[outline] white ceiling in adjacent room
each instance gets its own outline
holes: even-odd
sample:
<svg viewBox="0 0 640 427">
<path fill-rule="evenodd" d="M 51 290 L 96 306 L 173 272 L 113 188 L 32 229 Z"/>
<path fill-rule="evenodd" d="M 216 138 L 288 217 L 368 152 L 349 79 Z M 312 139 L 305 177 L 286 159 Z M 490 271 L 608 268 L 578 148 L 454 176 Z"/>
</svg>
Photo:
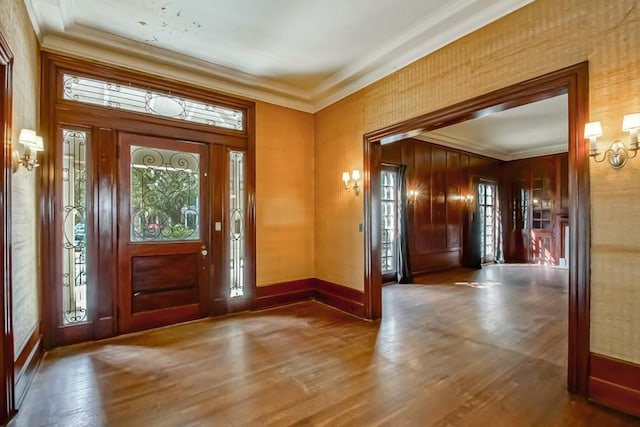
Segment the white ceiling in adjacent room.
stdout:
<svg viewBox="0 0 640 427">
<path fill-rule="evenodd" d="M 563 152 L 568 151 L 568 95 L 562 95 L 514 108 L 490 114 L 429 132 L 423 133 L 415 138 L 503 160 L 513 160 Z"/>
<path fill-rule="evenodd" d="M 315 111 L 449 43 L 529 3 L 534 0 L 324 0 L 67 0 L 25 0 L 32 20 L 44 48 L 53 51 L 65 51 L 101 60 L 99 50 L 87 49 L 87 45 L 112 53 L 110 59 L 123 58 L 122 54 L 179 67 L 207 75 L 224 83 L 222 89 L 295 107 Z"/>
</svg>

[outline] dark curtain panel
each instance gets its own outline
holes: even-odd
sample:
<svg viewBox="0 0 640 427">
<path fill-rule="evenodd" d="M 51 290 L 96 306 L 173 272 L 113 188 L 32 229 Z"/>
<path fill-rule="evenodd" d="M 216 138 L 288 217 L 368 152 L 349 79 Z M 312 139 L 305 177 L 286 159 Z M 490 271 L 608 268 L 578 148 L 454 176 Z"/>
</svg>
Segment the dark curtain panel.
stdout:
<svg viewBox="0 0 640 427">
<path fill-rule="evenodd" d="M 504 263 L 503 240 L 502 214 L 501 197 L 501 189 L 499 184 L 496 184 L 496 210 L 497 232 L 496 252 L 495 263 Z"/>
<path fill-rule="evenodd" d="M 397 189 L 398 193 L 397 216 L 397 241 L 396 247 L 397 254 L 396 258 L 397 262 L 396 270 L 398 283 L 411 283 L 413 279 L 411 271 L 409 256 L 408 233 L 407 197 L 406 182 L 407 165 L 401 165 L 398 170 L 398 184 Z"/>
<path fill-rule="evenodd" d="M 468 260 L 469 262 L 469 267 L 478 269 L 482 269 L 481 228 L 479 205 L 479 199 L 478 182 L 476 181 L 473 185 L 475 195 L 471 209 L 471 219 L 469 235 L 467 243 L 467 249 L 469 256 Z"/>
</svg>

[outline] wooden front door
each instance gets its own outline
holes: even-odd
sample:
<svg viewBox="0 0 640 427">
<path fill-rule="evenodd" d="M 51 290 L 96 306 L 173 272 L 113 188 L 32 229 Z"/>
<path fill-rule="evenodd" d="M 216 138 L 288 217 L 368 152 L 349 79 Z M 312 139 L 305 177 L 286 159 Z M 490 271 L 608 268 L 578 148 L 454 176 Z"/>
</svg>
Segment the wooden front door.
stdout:
<svg viewBox="0 0 640 427">
<path fill-rule="evenodd" d="M 120 334 L 199 318 L 207 315 L 210 240 L 209 177 L 208 145 L 192 142 L 126 133 L 119 134 L 118 232 L 118 326 Z"/>
</svg>

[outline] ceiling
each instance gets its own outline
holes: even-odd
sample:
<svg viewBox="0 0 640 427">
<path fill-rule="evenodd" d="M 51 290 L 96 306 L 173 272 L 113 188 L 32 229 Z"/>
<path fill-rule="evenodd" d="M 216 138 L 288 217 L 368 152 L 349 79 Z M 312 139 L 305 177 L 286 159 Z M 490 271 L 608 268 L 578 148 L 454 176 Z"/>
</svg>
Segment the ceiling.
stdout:
<svg viewBox="0 0 640 427">
<path fill-rule="evenodd" d="M 568 152 L 568 95 L 562 95 L 487 115 L 433 131 L 419 134 L 416 139 L 432 142 L 506 161 L 564 152 Z"/>
<path fill-rule="evenodd" d="M 219 81 L 218 89 L 307 111 L 316 111 L 469 33 L 533 1 L 523 0 L 275 0 L 24 0 L 43 48 L 53 51 L 63 51 L 99 60 L 130 62 L 135 58 L 173 66 L 197 74 L 200 82 L 206 81 L 210 87 Z"/>
</svg>

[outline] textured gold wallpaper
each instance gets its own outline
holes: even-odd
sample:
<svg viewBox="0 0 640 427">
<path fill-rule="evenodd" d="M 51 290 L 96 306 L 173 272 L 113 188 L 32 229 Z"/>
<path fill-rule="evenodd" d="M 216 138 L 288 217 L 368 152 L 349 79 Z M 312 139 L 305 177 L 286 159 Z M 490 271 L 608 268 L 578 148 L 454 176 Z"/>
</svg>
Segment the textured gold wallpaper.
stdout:
<svg viewBox="0 0 640 427">
<path fill-rule="evenodd" d="M 343 161 L 354 167 L 362 164 L 362 134 L 534 77 L 587 60 L 590 64 L 590 100 L 591 120 L 602 120 L 605 134 L 601 141 L 627 137 L 621 131 L 622 115 L 628 112 L 640 112 L 640 4 L 633 0 L 537 0 L 529 5 L 427 56 L 318 113 L 316 125 L 316 272 L 318 277 L 359 289 L 363 289 L 363 271 L 361 266 L 336 260 L 358 259 L 363 249 L 363 235 L 351 232 L 363 218 L 361 203 L 345 212 L 325 202 L 340 197 L 339 176 L 333 165 Z M 594 352 L 640 363 L 640 242 L 640 188 L 639 179 L 640 159 L 617 172 L 602 164 L 591 164 L 592 208 L 592 309 L 591 348 Z"/>
<path fill-rule="evenodd" d="M 13 277 L 13 307 L 15 354 L 19 354 L 40 318 L 39 307 L 39 290 L 37 268 L 39 263 L 38 244 L 38 228 L 36 173 L 29 173 L 21 168 L 13 177 L 11 214 L 14 227 L 12 231 Z M 39 89 L 39 46 L 28 17 L 23 1 L 11 0 L 0 0 L 0 31 L 7 41 L 14 55 L 13 76 L 13 120 L 12 139 L 16 140 L 21 128 L 37 129 L 38 121 Z"/>
<path fill-rule="evenodd" d="M 262 286 L 287 281 L 314 277 L 314 183 L 313 134 L 314 130 L 313 115 L 261 102 L 256 103 L 256 160 L 257 272 L 257 285 Z"/>
</svg>

